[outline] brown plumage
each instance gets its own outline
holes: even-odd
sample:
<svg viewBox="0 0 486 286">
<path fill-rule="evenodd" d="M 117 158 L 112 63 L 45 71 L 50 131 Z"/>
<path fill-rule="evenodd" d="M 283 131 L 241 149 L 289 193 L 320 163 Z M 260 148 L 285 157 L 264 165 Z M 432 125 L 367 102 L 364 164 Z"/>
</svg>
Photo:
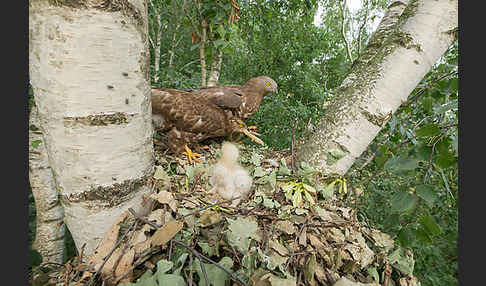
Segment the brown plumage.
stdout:
<svg viewBox="0 0 486 286">
<path fill-rule="evenodd" d="M 226 136 L 235 132 L 243 132 L 251 137 L 246 130 L 242 130 L 243 120 L 248 118 L 257 111 L 264 96 L 269 93 L 277 91 L 277 85 L 273 79 L 265 76 L 260 76 L 249 80 L 246 84 L 241 86 L 229 85 L 205 88 L 197 90 L 184 91 L 164 88 L 152 88 L 152 110 L 154 126 L 158 129 L 169 132 L 169 148 L 174 152 L 179 152 L 183 150 L 185 144 L 190 145 L 209 138 Z"/>
<path fill-rule="evenodd" d="M 269 77 L 265 76 L 260 76 L 248 80 L 247 83 L 241 86 L 237 85 L 225 85 L 218 87 L 209 87 L 196 90 L 191 90 L 190 92 L 212 100 L 217 104 L 221 104 L 222 107 L 235 109 L 235 116 L 243 120 L 247 119 L 257 112 L 265 95 L 272 92 L 277 92 L 277 83 Z"/>
</svg>

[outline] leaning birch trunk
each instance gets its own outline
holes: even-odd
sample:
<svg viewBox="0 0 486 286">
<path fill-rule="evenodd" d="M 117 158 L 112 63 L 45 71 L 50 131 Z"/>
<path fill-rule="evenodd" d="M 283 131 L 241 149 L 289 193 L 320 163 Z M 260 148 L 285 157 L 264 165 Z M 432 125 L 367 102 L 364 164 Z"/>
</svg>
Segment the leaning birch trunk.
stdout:
<svg viewBox="0 0 486 286">
<path fill-rule="evenodd" d="M 214 55 L 212 60 L 210 73 L 209 76 L 207 85 L 208 87 L 212 87 L 217 86 L 219 79 L 222 61 L 222 51 L 219 49 L 217 49 Z"/>
<path fill-rule="evenodd" d="M 412 0 L 408 1 L 396 1 L 390 5 L 389 10 L 370 40 L 366 49 L 336 92 L 334 100 L 326 107 L 326 113 L 317 125 L 312 134 L 299 140 L 296 153 L 298 161 L 304 161 L 325 173 L 343 175 L 368 146 L 391 116 L 406 99 L 420 81 L 452 43 L 455 39 L 454 31 L 458 26 L 458 0 Z"/>
<path fill-rule="evenodd" d="M 70 231 L 78 250 L 86 243 L 85 254 L 90 254 L 122 212 L 131 207 L 144 213 L 149 205 L 143 203 L 143 197 L 150 191 L 146 184 L 153 171 L 153 157 L 149 71 L 149 57 L 147 29 L 147 0 L 89 1 L 58 1 L 30 0 L 29 5 L 29 39 L 30 77 L 49 160 L 64 211 L 65 223 Z"/>
<path fill-rule="evenodd" d="M 35 200 L 36 216 L 36 231 L 33 246 L 43 257 L 43 262 L 62 263 L 65 249 L 64 239 L 65 233 L 65 226 L 63 223 L 63 210 L 58 198 L 58 194 L 51 169 L 49 165 L 47 153 L 39 122 L 37 109 L 35 106 L 31 108 L 29 123 L 29 179 L 32 192 Z"/>
</svg>

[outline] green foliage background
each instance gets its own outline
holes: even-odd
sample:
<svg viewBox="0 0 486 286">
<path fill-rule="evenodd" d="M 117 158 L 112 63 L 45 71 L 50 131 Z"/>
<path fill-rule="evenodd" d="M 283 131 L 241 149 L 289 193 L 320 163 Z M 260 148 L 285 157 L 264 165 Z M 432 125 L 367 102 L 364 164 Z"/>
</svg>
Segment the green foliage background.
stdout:
<svg viewBox="0 0 486 286">
<path fill-rule="evenodd" d="M 412 249 L 416 260 L 415 273 L 424 285 L 457 285 L 458 191 L 458 133 L 457 129 L 458 111 L 458 46 L 456 42 L 411 94 L 408 101 L 396 112 L 386 126 L 348 173 L 348 180 L 354 189 L 364 190 L 357 203 L 360 218 L 393 235 L 402 246 Z M 290 147 L 294 121 L 298 123 L 294 133 L 298 137 L 325 112 L 325 104 L 332 98 L 334 89 L 339 85 L 351 68 L 352 61 L 348 58 L 341 30 L 342 26 L 340 0 L 309 0 L 239 1 L 239 20 L 233 25 L 222 24 L 222 14 L 225 10 L 226 1 L 206 0 L 201 2 L 207 12 L 205 16 L 214 25 L 219 41 L 211 41 L 206 48 L 206 56 L 209 63 L 216 48 L 223 50 L 223 61 L 219 84 L 242 84 L 252 77 L 264 74 L 276 79 L 280 92 L 265 98 L 259 111 L 249 121 L 249 125 L 257 125 L 264 141 L 273 149 L 280 150 Z M 150 29 L 156 24 L 157 10 L 161 17 L 160 71 L 155 81 L 154 52 L 151 46 L 152 86 L 183 89 L 200 88 L 201 72 L 197 45 L 191 42 L 191 33 L 194 29 L 189 19 L 195 15 L 190 6 L 182 9 L 182 1 L 166 0 L 149 0 L 149 33 L 153 39 L 155 29 Z M 358 51 L 363 49 L 372 31 L 371 21 L 378 20 L 391 1 L 383 0 L 365 0 L 362 9 L 348 15 L 344 23 L 345 33 L 349 40 L 352 59 L 359 57 Z M 319 2 L 324 7 L 320 27 L 313 24 Z M 30 242 L 35 224 L 35 212 L 29 211 Z M 172 66 L 168 64 L 171 52 L 174 56 Z M 69 257 L 74 254 L 71 240 Z M 361 37 L 355 33 L 362 27 Z M 31 198 L 30 205 L 32 211 L 34 202 Z"/>
</svg>

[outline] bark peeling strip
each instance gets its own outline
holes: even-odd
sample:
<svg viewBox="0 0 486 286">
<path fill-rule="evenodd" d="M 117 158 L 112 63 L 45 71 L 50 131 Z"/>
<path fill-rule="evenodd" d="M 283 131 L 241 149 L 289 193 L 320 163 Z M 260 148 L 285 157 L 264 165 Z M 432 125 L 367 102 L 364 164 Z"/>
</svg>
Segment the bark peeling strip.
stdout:
<svg viewBox="0 0 486 286">
<path fill-rule="evenodd" d="M 91 115 L 83 117 L 64 117 L 64 127 L 73 127 L 77 125 L 97 126 L 118 125 L 126 124 L 137 114 L 128 114 L 120 112 L 117 112 L 113 114 L 105 114 Z"/>
<path fill-rule="evenodd" d="M 151 173 L 136 179 L 126 180 L 120 183 L 116 183 L 109 186 L 99 186 L 95 187 L 91 186 L 90 190 L 80 193 L 65 195 L 61 195 L 61 199 L 64 204 L 92 202 L 96 200 L 96 208 L 111 208 L 120 204 L 130 199 L 136 190 L 146 184 L 148 179 L 153 176 Z M 87 208 L 95 208 L 94 206 L 88 205 Z"/>
</svg>

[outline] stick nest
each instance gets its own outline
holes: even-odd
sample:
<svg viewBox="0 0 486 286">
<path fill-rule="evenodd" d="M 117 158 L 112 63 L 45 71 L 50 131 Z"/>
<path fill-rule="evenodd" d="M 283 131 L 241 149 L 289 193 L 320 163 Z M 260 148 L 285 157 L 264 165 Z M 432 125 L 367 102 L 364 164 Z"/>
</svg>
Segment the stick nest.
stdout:
<svg viewBox="0 0 486 286">
<path fill-rule="evenodd" d="M 156 152 L 156 168 L 154 176 L 148 183 L 152 188 L 152 193 L 145 202 L 153 205 L 148 216 L 142 216 L 131 209 L 122 214 L 92 255 L 75 257 L 63 265 L 44 264 L 33 272 L 33 285 L 204 285 L 208 283 L 215 286 L 240 285 L 278 286 L 283 285 L 420 285 L 413 273 L 413 253 L 396 245 L 390 236 L 358 220 L 354 208 L 347 206 L 355 196 L 347 192 L 345 181 L 322 176 L 304 163 L 293 171 L 288 166 L 292 166 L 289 152 L 273 152 L 265 147 L 256 148 L 240 145 L 241 163 L 253 177 L 254 183 L 249 197 L 236 208 L 230 207 L 231 201 L 222 202 L 217 196 L 208 193 L 210 171 L 220 154 L 220 144 L 215 143 L 206 148 L 200 163 L 190 164 L 185 160 Z M 341 284 L 345 279 L 349 284 Z"/>
</svg>

